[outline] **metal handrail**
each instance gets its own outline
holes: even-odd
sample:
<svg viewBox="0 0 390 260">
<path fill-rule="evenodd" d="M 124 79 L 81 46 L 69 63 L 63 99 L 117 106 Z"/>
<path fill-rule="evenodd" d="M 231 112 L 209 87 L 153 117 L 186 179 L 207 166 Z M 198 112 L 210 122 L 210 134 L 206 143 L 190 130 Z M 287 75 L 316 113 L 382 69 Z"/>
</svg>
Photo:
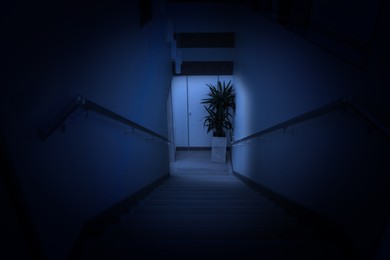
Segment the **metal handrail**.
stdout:
<svg viewBox="0 0 390 260">
<path fill-rule="evenodd" d="M 352 108 L 363 118 L 381 132 L 386 137 L 390 139 L 390 131 L 377 119 L 366 110 L 354 101 L 352 97 L 346 97 L 330 103 L 300 115 L 292 118 L 283 122 L 257 132 L 248 136 L 235 141 L 231 142 L 231 145 L 236 145 L 261 136 L 280 129 L 285 129 L 292 125 L 312 119 L 331 112 L 340 109 Z"/>
<path fill-rule="evenodd" d="M 48 123 L 46 127 L 37 130 L 37 134 L 40 139 L 45 140 L 59 127 L 63 124 L 68 117 L 79 108 L 82 108 L 86 110 L 91 110 L 131 127 L 131 128 L 139 130 L 153 137 L 164 141 L 165 142 L 169 142 L 167 138 L 153 131 L 130 120 L 104 107 L 93 102 L 82 96 L 78 96 L 76 100 L 71 103 L 69 107 L 68 107 L 57 115 L 53 120 Z"/>
</svg>

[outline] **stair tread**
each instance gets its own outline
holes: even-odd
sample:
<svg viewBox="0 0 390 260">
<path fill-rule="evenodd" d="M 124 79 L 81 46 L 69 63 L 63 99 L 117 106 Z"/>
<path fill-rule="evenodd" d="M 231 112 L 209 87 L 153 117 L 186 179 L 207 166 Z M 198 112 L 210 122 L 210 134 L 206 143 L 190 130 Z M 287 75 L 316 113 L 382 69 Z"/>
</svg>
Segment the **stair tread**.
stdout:
<svg viewBox="0 0 390 260">
<path fill-rule="evenodd" d="M 190 200 L 191 199 L 185 200 L 178 200 L 172 199 L 170 200 L 145 200 L 143 203 L 148 206 L 160 206 L 167 205 L 190 206 L 211 206 L 215 207 L 222 206 L 254 206 L 258 207 L 267 208 L 271 210 L 276 209 L 277 206 L 273 204 L 265 203 L 260 202 L 255 200 L 235 200 L 231 201 L 223 200 L 196 200 L 198 199 Z"/>
<path fill-rule="evenodd" d="M 128 218 L 126 222 L 121 223 L 120 226 L 146 226 L 144 225 L 156 226 L 161 225 L 159 226 L 194 227 L 198 226 L 201 227 L 256 227 L 263 227 L 267 228 L 272 227 L 277 227 L 284 226 L 282 227 L 292 226 L 293 221 L 282 217 L 268 216 L 258 217 L 250 219 L 237 217 L 235 218 L 222 218 L 218 219 L 218 216 L 214 216 L 206 217 L 198 219 L 193 216 L 190 218 L 183 218 L 175 217 L 158 219 L 156 218 Z"/>
<path fill-rule="evenodd" d="M 110 231 L 110 235 L 105 238 L 110 240 L 137 239 L 160 240 L 195 240 L 203 239 L 220 240 L 275 240 L 286 237 L 292 239 L 300 239 L 306 234 L 298 229 L 291 231 L 282 227 L 264 227 L 248 226 L 244 227 L 236 226 L 231 227 L 227 226 L 172 226 L 150 225 L 146 226 L 140 225 L 130 225 L 128 226 L 120 226 Z"/>
<path fill-rule="evenodd" d="M 162 213 L 167 212 L 165 213 L 182 214 L 198 214 L 202 215 L 215 214 L 227 214 L 231 215 L 242 214 L 273 215 L 280 214 L 284 215 L 284 212 L 272 211 L 266 208 L 260 207 L 238 207 L 240 206 L 232 207 L 228 207 L 196 206 L 187 206 L 185 207 L 181 206 L 174 207 L 176 206 L 146 206 L 148 205 L 135 209 L 135 213 Z"/>
<path fill-rule="evenodd" d="M 275 221 L 293 221 L 293 219 L 288 216 L 280 214 L 280 215 L 271 214 L 267 215 L 262 215 L 262 218 L 259 218 L 259 215 L 252 214 L 246 215 L 242 215 L 238 216 L 226 214 L 209 214 L 197 215 L 193 214 L 179 215 L 169 212 L 165 214 L 146 214 L 140 213 L 134 214 L 130 214 L 122 218 L 124 223 L 133 221 L 146 222 L 155 223 L 153 222 L 162 223 L 168 223 L 173 222 L 178 223 L 182 222 L 199 223 L 217 223 L 240 224 L 244 223 L 249 224 L 267 223 L 271 223 Z"/>
<path fill-rule="evenodd" d="M 264 201 L 261 197 L 255 196 L 242 195 L 226 194 L 151 194 L 148 198 L 148 199 L 161 200 L 167 200 L 171 199 L 180 200 L 249 200 Z"/>
<path fill-rule="evenodd" d="M 154 240 L 129 239 L 122 241 L 111 241 L 110 245 L 104 244 L 104 246 L 97 247 L 95 251 L 90 254 L 91 259 L 103 258 L 108 259 L 128 259 L 131 257 L 141 257 L 142 260 L 148 257 L 174 257 L 178 259 L 197 259 L 202 258 L 211 259 L 209 258 L 246 259 L 341 259 L 342 253 L 336 248 L 323 242 L 300 240 L 224 240 L 209 240 L 205 239 L 199 240 L 162 240 L 158 241 Z"/>
</svg>

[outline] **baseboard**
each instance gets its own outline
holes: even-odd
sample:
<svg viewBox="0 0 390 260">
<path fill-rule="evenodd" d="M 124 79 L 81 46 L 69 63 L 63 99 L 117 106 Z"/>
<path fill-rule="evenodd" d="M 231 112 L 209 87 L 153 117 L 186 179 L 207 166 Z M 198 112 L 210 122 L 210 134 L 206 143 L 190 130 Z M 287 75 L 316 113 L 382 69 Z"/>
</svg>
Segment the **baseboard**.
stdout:
<svg viewBox="0 0 390 260">
<path fill-rule="evenodd" d="M 313 229 L 319 237 L 328 239 L 333 241 L 337 243 L 342 246 L 345 252 L 344 253 L 347 258 L 345 259 L 357 259 L 356 251 L 353 247 L 351 242 L 346 235 L 342 227 L 331 220 L 303 206 L 298 204 L 260 184 L 236 172 L 233 172 L 233 175 L 240 179 L 249 186 L 259 192 L 264 196 L 284 208 L 290 214 L 297 217 L 298 223 L 302 225 L 306 225 Z"/>
<path fill-rule="evenodd" d="M 69 259 L 78 259 L 85 247 L 85 246 L 89 239 L 103 235 L 108 225 L 119 222 L 121 215 L 128 212 L 131 208 L 135 206 L 137 202 L 141 200 L 153 190 L 167 179 L 169 178 L 170 174 L 168 173 L 141 189 L 137 192 L 129 196 L 120 202 L 91 219 L 85 223 L 75 244 L 70 255 Z"/>
</svg>

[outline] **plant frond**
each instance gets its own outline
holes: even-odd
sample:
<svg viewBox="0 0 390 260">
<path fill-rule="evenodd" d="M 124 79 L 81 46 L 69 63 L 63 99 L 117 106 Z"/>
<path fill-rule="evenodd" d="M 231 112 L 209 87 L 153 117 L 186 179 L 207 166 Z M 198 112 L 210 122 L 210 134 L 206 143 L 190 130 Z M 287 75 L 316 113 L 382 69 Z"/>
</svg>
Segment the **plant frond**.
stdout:
<svg viewBox="0 0 390 260">
<path fill-rule="evenodd" d="M 210 91 L 207 95 L 207 97 L 201 100 L 201 104 L 203 104 L 208 116 L 203 117 L 204 123 L 204 127 L 207 127 L 207 132 L 213 131 L 219 136 L 224 136 L 226 131 L 233 131 L 233 125 L 230 119 L 234 115 L 236 110 L 235 97 L 236 97 L 233 85 L 230 80 L 229 83 L 218 81 L 216 86 L 210 84 L 206 84 L 209 88 Z"/>
</svg>

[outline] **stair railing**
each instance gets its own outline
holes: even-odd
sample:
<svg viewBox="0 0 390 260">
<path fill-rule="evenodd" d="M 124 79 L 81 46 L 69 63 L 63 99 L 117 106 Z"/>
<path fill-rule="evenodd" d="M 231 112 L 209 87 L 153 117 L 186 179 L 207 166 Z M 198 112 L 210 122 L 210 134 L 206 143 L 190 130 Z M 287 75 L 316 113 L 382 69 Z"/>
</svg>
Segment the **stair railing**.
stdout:
<svg viewBox="0 0 390 260">
<path fill-rule="evenodd" d="M 249 142 L 253 139 L 258 138 L 264 135 L 281 129 L 285 130 L 292 125 L 294 125 L 320 116 L 337 110 L 343 110 L 347 108 L 350 108 L 357 112 L 358 115 L 367 121 L 370 125 L 374 127 L 380 132 L 388 139 L 390 139 L 390 132 L 379 120 L 366 110 L 354 101 L 352 97 L 346 97 L 325 105 L 282 122 L 245 137 L 231 142 L 232 147 L 233 146 Z"/>
<path fill-rule="evenodd" d="M 138 124 L 133 121 L 122 116 L 104 107 L 93 102 L 82 96 L 78 96 L 71 104 L 62 111 L 47 124 L 46 127 L 38 129 L 37 132 L 38 137 L 42 140 L 46 140 L 54 131 L 63 125 L 67 118 L 71 115 L 78 109 L 83 109 L 86 111 L 93 111 L 100 114 L 119 122 L 124 124 L 130 127 L 135 133 L 135 129 L 144 133 L 150 138 L 158 140 L 165 143 L 169 143 L 167 138 L 147 128 Z"/>
</svg>

